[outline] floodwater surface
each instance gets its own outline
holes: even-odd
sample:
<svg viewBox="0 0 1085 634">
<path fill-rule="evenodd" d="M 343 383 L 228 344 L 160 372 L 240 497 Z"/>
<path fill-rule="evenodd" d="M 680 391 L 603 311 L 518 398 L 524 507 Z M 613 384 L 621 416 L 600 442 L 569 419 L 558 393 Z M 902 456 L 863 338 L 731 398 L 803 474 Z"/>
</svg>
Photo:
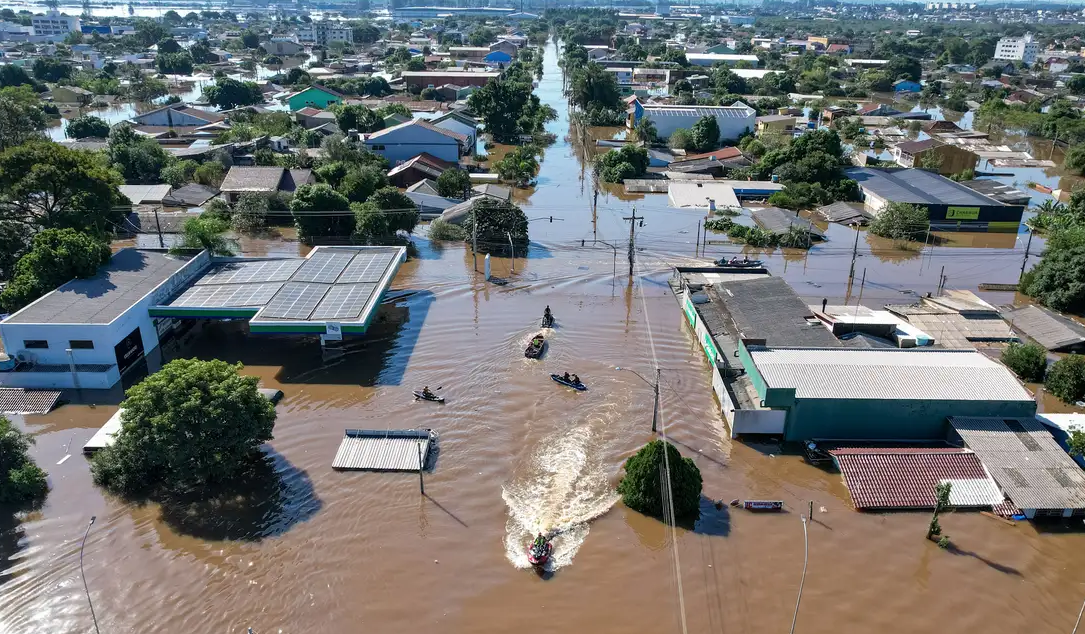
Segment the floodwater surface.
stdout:
<svg viewBox="0 0 1085 634">
<path fill-rule="evenodd" d="M 206 500 L 183 506 L 126 503 L 94 487 L 80 447 L 116 410 L 117 399 L 88 395 L 89 402 L 18 420 L 37 439 L 32 455 L 49 472 L 52 489 L 44 507 L 21 515 L 0 514 L 0 631 L 33 634 L 93 630 L 80 573 L 80 541 L 90 516 L 97 516 L 84 553 L 85 575 L 102 632 L 398 632 L 782 632 L 790 627 L 804 556 L 802 517 L 813 503 L 808 567 L 796 632 L 912 632 L 932 626 L 946 632 L 1070 632 L 1085 592 L 1079 572 L 1085 562 L 1085 535 L 1003 523 L 972 513 L 952 513 L 940 520 L 954 547 L 943 551 L 925 539 L 926 513 L 862 514 L 853 511 L 842 480 L 772 446 L 731 443 L 711 392 L 707 365 L 666 282 L 670 265 L 696 262 L 696 230 L 704 212 L 666 208 L 666 195 L 637 200 L 637 276 L 628 278 L 625 256 L 633 203 L 602 193 L 594 223 L 585 152 L 567 143 L 568 122 L 552 43 L 538 92 L 562 114 L 550 127 L 560 140 L 546 151 L 538 184 L 525 202 L 533 242 L 525 257 L 494 259 L 494 274 L 511 280 L 504 288 L 488 284 L 472 272 L 472 257 L 463 247 L 418 240 L 419 256 L 404 265 L 367 337 L 348 342 L 343 355 L 325 360 L 314 338 L 248 337 L 243 324 L 207 323 L 183 354 L 239 362 L 264 385 L 285 392 L 260 485 L 230 500 Z M 855 235 L 849 228 L 829 227 L 830 242 L 809 252 L 759 254 L 806 297 L 862 298 L 873 305 L 935 290 L 942 265 L 950 288 L 1015 279 L 1024 253 L 1019 240 L 997 246 L 937 246 L 909 252 L 860 234 L 858 266 L 866 281 L 847 281 Z M 700 467 L 705 485 L 699 520 L 674 530 L 624 507 L 614 493 L 624 459 L 651 438 L 653 368 L 661 368 L 661 431 Z M 345 428 L 394 429 L 435 428 L 440 449 L 421 495 L 416 474 L 334 472 L 330 465 Z M 527 567 L 524 548 L 539 531 L 558 531 L 553 564 L 539 573 Z M 558 319 L 541 360 L 526 360 L 522 353 L 548 304 Z M 785 513 L 757 515 L 712 504 L 736 498 L 784 499 Z M 294 242 L 243 241 L 249 253 L 298 252 Z M 547 374 L 576 371 L 590 388 L 576 393 L 549 380 Z M 415 401 L 410 391 L 425 385 L 441 389 L 445 405 Z M 714 245 L 710 257 L 739 252 L 738 245 Z"/>
</svg>

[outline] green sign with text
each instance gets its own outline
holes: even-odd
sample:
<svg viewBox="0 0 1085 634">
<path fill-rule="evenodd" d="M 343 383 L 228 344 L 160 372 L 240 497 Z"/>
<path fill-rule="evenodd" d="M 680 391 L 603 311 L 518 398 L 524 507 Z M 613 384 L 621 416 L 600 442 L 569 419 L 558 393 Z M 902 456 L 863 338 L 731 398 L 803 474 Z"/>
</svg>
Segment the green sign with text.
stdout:
<svg viewBox="0 0 1085 634">
<path fill-rule="evenodd" d="M 946 219 L 957 220 L 977 220 L 980 212 L 980 207 L 970 207 L 948 206 Z"/>
</svg>

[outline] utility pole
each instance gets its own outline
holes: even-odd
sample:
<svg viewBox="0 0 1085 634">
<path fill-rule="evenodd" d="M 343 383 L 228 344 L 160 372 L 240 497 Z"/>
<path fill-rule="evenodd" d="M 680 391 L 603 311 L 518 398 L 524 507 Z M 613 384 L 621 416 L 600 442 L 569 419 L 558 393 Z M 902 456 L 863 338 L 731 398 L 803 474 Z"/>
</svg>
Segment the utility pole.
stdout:
<svg viewBox="0 0 1085 634">
<path fill-rule="evenodd" d="M 418 457 L 419 473 L 419 477 L 420 491 L 423 496 L 425 495 L 424 486 L 423 475 L 424 465 L 422 451 L 422 444 L 420 440 L 417 444 Z"/>
<path fill-rule="evenodd" d="M 695 257 L 700 256 L 700 248 L 701 232 L 702 220 L 699 220 L 698 223 L 696 240 L 695 245 Z"/>
<path fill-rule="evenodd" d="M 164 241 L 160 224 L 159 214 L 157 205 L 154 209 L 154 213 L 156 222 L 156 226 L 160 248 L 164 248 Z"/>
<path fill-rule="evenodd" d="M 472 244 L 473 266 L 475 272 L 478 272 L 477 259 L 477 216 L 476 212 L 472 212 L 473 219 L 472 238 Z"/>
<path fill-rule="evenodd" d="M 511 232 L 506 232 L 509 240 L 511 261 L 510 270 L 511 273 L 515 273 L 515 254 L 513 241 L 511 236 Z"/>
<path fill-rule="evenodd" d="M 623 220 L 631 221 L 628 248 L 629 273 L 630 277 L 634 275 L 635 251 L 635 229 L 639 220 L 643 227 L 644 216 L 638 217 L 636 214 L 636 210 L 634 206 L 632 216 L 628 217 L 623 217 Z"/>
<path fill-rule="evenodd" d="M 945 280 L 945 274 L 944 276 L 945 264 L 941 268 L 938 287 L 937 288 L 937 292 L 940 296 Z"/>
<path fill-rule="evenodd" d="M 1033 235 L 1033 231 L 1029 230 L 1029 236 L 1026 247 L 1026 252 L 1024 256 L 1021 268 L 1021 272 L 1019 276 L 1019 282 L 1023 277 L 1027 264 L 1030 252 L 1030 248 Z"/>
<path fill-rule="evenodd" d="M 657 367 L 655 373 L 656 374 L 654 386 L 654 403 L 652 425 L 652 431 L 653 433 L 657 432 L 657 427 L 659 407 L 659 394 L 660 368 Z"/>
<path fill-rule="evenodd" d="M 855 264 L 857 257 L 857 248 L 859 237 L 859 224 L 855 222 L 855 239 L 853 247 L 853 251 L 850 270 L 849 275 L 849 279 L 853 279 L 855 271 Z"/>
</svg>

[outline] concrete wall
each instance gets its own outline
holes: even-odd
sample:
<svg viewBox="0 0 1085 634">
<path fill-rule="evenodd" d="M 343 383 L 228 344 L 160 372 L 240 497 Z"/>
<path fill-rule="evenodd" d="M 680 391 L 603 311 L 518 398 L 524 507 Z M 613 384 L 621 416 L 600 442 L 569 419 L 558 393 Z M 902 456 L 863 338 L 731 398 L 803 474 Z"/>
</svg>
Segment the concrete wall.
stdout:
<svg viewBox="0 0 1085 634">
<path fill-rule="evenodd" d="M 789 441 L 800 441 L 811 438 L 863 440 L 868 439 L 937 440 L 946 438 L 948 416 L 979 416 L 1032 417 L 1035 413 L 1034 402 L 891 400 L 826 399 L 797 399 L 787 415 L 785 439 Z"/>
<path fill-rule="evenodd" d="M 678 129 L 689 129 L 700 120 L 701 116 L 692 113 L 688 116 L 661 116 L 653 118 L 651 114 L 651 109 L 645 109 L 643 116 L 648 117 L 655 125 L 660 138 L 668 138 Z M 745 134 L 753 131 L 756 123 L 756 116 L 751 109 L 750 117 L 745 118 L 733 117 L 722 115 L 716 116 L 721 135 L 720 140 L 736 139 Z"/>
</svg>

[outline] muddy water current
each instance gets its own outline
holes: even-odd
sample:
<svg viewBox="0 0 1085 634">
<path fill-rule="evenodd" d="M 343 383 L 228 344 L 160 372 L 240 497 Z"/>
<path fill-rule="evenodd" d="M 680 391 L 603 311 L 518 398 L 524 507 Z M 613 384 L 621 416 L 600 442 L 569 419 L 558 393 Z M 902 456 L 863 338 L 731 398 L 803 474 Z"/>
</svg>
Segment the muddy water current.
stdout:
<svg viewBox="0 0 1085 634">
<path fill-rule="evenodd" d="M 93 632 L 79 567 L 79 543 L 91 515 L 97 516 L 84 553 L 86 578 L 102 632 L 398 632 L 782 632 L 790 627 L 803 561 L 802 515 L 813 501 L 809 565 L 796 632 L 975 632 L 1070 632 L 1084 593 L 1085 535 L 1022 524 L 1012 527 L 973 513 L 953 513 L 941 521 L 954 546 L 945 552 L 924 539 L 927 515 L 855 513 L 841 480 L 772 445 L 731 443 L 712 396 L 707 364 L 666 284 L 670 265 L 695 262 L 695 233 L 704 212 L 669 209 L 664 195 L 629 201 L 603 191 L 594 223 L 582 150 L 572 145 L 552 43 L 538 93 L 561 113 L 536 189 L 516 193 L 532 221 L 529 253 L 493 261 L 494 274 L 511 280 L 507 287 L 488 285 L 473 273 L 470 252 L 418 239 L 419 255 L 403 266 L 369 334 L 327 360 L 311 338 L 248 337 L 242 324 L 206 323 L 179 354 L 244 362 L 245 372 L 284 392 L 261 484 L 232 501 L 180 506 L 124 503 L 93 486 L 80 446 L 116 411 L 117 395 L 88 395 L 45 416 L 20 416 L 18 423 L 35 435 L 34 458 L 49 471 L 52 490 L 43 507 L 24 514 L 0 513 L 0 633 Z M 847 280 L 855 233 L 832 225 L 827 243 L 809 252 L 757 253 L 808 298 L 852 299 L 875 305 L 935 290 L 942 265 L 953 289 L 1015 280 L 1025 251 L 1017 236 L 952 236 L 957 242 L 907 251 L 860 233 L 858 265 L 867 281 Z M 624 459 L 651 438 L 653 389 L 645 380 L 661 367 L 661 420 L 668 437 L 703 471 L 705 496 L 699 521 L 673 531 L 624 507 L 613 492 Z M 392 429 L 429 426 L 441 434 L 423 497 L 415 474 L 335 472 L 330 465 L 345 428 Z M 556 531 L 554 559 L 544 572 L 529 569 L 523 548 L 539 531 Z M 787 512 L 764 516 L 715 507 L 710 500 L 744 498 L 784 499 Z M 545 305 L 552 306 L 558 321 L 538 362 L 522 356 Z M 638 229 L 638 275 L 630 282 L 624 258 L 633 203 L 646 226 Z M 284 239 L 242 242 L 251 254 L 300 252 L 286 231 Z M 546 375 L 574 371 L 589 385 L 586 392 L 567 391 Z M 440 389 L 445 405 L 414 401 L 410 392 L 425 385 Z M 741 252 L 740 245 L 709 245 L 709 257 Z M 1012 302 L 1012 295 L 985 294 L 994 303 Z"/>
</svg>

